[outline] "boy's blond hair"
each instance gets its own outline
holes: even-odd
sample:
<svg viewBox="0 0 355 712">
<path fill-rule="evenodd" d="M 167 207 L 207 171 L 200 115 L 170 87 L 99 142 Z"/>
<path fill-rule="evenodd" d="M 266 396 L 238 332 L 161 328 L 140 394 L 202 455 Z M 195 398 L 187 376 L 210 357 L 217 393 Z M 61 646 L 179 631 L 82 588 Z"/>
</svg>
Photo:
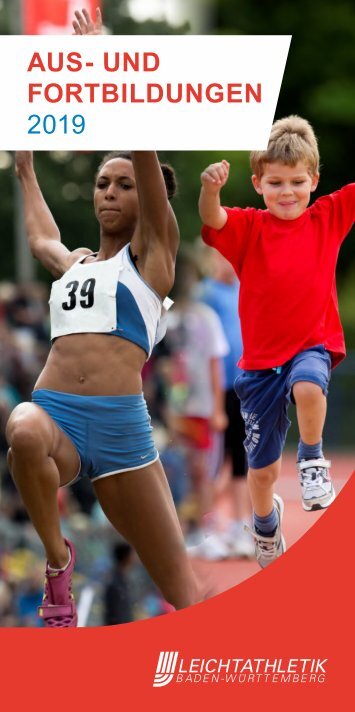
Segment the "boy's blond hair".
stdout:
<svg viewBox="0 0 355 712">
<path fill-rule="evenodd" d="M 268 147 L 266 151 L 253 151 L 250 155 L 250 164 L 253 172 L 258 178 L 262 178 L 264 164 L 276 162 L 280 162 L 293 167 L 300 161 L 304 162 L 307 166 L 308 170 L 312 177 L 319 173 L 319 154 L 317 140 L 312 127 L 308 121 L 296 115 L 291 115 L 275 122 L 272 127 Z"/>
</svg>

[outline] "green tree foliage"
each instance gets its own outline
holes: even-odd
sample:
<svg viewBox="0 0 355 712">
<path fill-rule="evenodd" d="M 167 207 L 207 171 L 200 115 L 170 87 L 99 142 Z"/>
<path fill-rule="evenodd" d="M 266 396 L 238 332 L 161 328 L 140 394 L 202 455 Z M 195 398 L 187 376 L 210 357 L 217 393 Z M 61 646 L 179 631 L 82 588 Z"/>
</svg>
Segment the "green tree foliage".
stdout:
<svg viewBox="0 0 355 712">
<path fill-rule="evenodd" d="M 294 2 L 282 2 L 250 0 L 215 0 L 215 28 L 219 33 L 234 34 L 292 34 L 292 40 L 280 94 L 275 119 L 293 113 L 301 114 L 312 123 L 318 136 L 321 156 L 321 181 L 315 196 L 333 191 L 345 184 L 354 181 L 354 160 L 353 137 L 355 121 L 355 4 L 350 0 L 339 0 L 335 3 L 330 0 L 298 0 Z M 355 348 L 355 231 L 354 228 L 343 244 L 339 257 L 338 276 L 340 307 L 347 334 L 348 345 Z"/>
</svg>

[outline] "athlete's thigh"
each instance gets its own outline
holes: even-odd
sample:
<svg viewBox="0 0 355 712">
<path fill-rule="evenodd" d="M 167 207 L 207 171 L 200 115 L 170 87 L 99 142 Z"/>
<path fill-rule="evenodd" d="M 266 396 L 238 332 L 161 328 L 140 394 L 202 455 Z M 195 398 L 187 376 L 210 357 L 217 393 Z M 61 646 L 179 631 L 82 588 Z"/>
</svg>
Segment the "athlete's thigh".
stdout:
<svg viewBox="0 0 355 712">
<path fill-rule="evenodd" d="M 74 445 L 70 439 L 59 427 L 44 409 L 34 403 L 26 402 L 17 406 L 11 414 L 7 424 L 6 431 L 7 438 L 10 448 L 16 437 L 17 449 L 21 453 L 21 442 L 32 441 L 32 456 L 34 460 L 39 458 L 43 455 L 53 458 L 58 468 L 61 486 L 67 484 L 75 478 L 80 468 L 80 457 Z"/>
<path fill-rule="evenodd" d="M 104 512 L 113 525 L 134 547 L 148 570 L 153 563 L 154 569 L 159 559 L 161 567 L 170 567 L 174 556 L 178 557 L 185 554 L 184 541 L 173 501 L 163 468 L 159 460 L 151 465 L 144 468 L 98 479 L 93 483 L 96 494 Z"/>
</svg>

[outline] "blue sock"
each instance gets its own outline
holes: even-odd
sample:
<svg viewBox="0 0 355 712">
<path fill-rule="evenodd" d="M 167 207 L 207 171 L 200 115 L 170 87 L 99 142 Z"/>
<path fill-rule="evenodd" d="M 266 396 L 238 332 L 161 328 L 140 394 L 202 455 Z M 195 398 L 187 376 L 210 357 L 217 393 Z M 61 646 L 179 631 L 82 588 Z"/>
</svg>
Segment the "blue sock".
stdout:
<svg viewBox="0 0 355 712">
<path fill-rule="evenodd" d="M 323 456 L 322 446 L 323 442 L 321 438 L 320 442 L 312 445 L 305 444 L 300 438 L 298 446 L 298 461 L 305 459 L 315 459 L 324 457 Z"/>
<path fill-rule="evenodd" d="M 272 511 L 268 516 L 262 517 L 258 516 L 254 511 L 253 516 L 254 525 L 257 533 L 263 535 L 269 536 L 273 536 L 279 521 L 278 515 L 275 506 Z"/>
</svg>

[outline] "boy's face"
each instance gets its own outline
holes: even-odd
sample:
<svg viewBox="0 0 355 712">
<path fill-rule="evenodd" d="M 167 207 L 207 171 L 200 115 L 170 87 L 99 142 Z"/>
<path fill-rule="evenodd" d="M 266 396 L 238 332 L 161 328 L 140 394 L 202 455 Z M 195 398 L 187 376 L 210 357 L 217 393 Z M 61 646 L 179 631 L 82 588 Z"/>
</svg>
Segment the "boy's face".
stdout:
<svg viewBox="0 0 355 712">
<path fill-rule="evenodd" d="M 263 196 L 264 202 L 270 213 L 279 218 L 285 220 L 293 220 L 301 216 L 306 209 L 309 203 L 311 193 L 316 189 L 320 175 L 311 176 L 305 163 L 300 161 L 293 167 L 283 163 L 277 162 L 264 164 L 264 170 L 261 179 L 254 175 L 252 177 L 253 186 L 258 193 Z"/>
</svg>

